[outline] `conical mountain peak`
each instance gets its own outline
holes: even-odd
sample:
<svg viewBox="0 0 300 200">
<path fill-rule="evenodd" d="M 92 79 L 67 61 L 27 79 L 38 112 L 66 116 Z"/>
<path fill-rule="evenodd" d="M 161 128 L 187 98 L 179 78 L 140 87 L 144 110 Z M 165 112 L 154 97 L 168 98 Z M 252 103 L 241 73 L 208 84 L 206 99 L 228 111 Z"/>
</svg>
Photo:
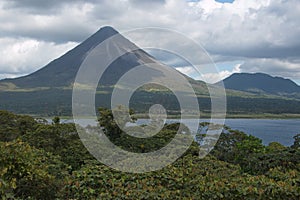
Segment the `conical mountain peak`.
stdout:
<svg viewBox="0 0 300 200">
<path fill-rule="evenodd" d="M 131 47 L 139 48 L 120 34 L 113 28 L 109 26 L 106 26 L 99 29 L 99 30 L 77 46 L 60 57 L 54 60 L 44 67 L 37 71 L 29 75 L 22 77 L 6 80 L 1 81 L 4 82 L 10 82 L 18 88 L 26 88 L 47 87 L 51 88 L 56 87 L 64 87 L 72 85 L 74 82 L 75 78 L 80 66 L 86 57 L 88 53 L 98 45 L 109 38 L 118 34 L 119 35 L 113 45 L 118 48 L 133 48 Z M 139 50 L 134 52 L 130 54 L 126 54 L 113 63 L 112 71 L 108 73 L 106 82 L 110 84 L 112 79 L 113 81 L 116 74 L 122 74 L 137 65 L 138 65 L 140 60 L 152 60 L 151 56 L 145 52 L 139 49 Z M 106 53 L 109 55 L 109 52 L 103 52 Z"/>
<path fill-rule="evenodd" d="M 90 45 L 94 46 L 113 36 L 116 34 L 118 34 L 118 31 L 117 31 L 113 28 L 109 26 L 106 26 L 101 28 L 95 33 L 82 43 L 82 45 L 88 43 Z M 90 49 L 90 46 L 89 47 Z"/>
<path fill-rule="evenodd" d="M 118 33 L 118 31 L 116 31 L 113 27 L 109 26 L 103 26 L 105 27 L 101 27 L 95 34 L 104 34 L 108 36 L 112 36 Z"/>
</svg>

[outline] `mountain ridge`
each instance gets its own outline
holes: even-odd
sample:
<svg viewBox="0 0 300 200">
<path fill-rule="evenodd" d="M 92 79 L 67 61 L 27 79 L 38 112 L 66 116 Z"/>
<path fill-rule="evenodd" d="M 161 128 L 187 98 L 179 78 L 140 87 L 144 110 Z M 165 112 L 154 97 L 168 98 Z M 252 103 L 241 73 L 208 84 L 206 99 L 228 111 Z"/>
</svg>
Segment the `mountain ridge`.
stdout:
<svg viewBox="0 0 300 200">
<path fill-rule="evenodd" d="M 286 78 L 276 76 L 272 76 L 268 74 L 264 73 L 235 73 L 230 76 L 224 79 L 223 82 L 226 89 L 230 89 L 235 90 L 247 92 L 259 94 L 265 93 L 267 94 L 283 96 L 287 96 L 291 97 L 291 95 L 295 94 L 300 93 L 300 86 L 291 80 Z M 218 81 L 217 85 L 221 83 L 219 82 Z"/>
</svg>

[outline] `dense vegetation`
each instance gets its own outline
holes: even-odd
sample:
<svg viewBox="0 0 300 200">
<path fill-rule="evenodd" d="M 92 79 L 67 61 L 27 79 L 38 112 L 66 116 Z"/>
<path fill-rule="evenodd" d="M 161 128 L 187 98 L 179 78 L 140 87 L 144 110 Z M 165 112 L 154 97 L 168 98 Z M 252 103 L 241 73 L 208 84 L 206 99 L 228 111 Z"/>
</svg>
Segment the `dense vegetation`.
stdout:
<svg viewBox="0 0 300 200">
<path fill-rule="evenodd" d="M 32 91 L 21 91 L 17 92 L 11 91 L 0 91 L 0 109 L 10 110 L 10 111 L 21 114 L 29 114 L 49 116 L 53 116 L 57 115 L 62 116 L 72 116 L 72 106 L 72 89 L 56 89 L 51 89 Z M 255 97 L 251 96 L 241 96 L 227 95 L 227 114 L 244 115 L 262 115 L 267 113 L 272 114 L 281 114 L 283 113 L 296 114 L 300 113 L 300 100 L 274 97 L 273 98 L 269 97 L 259 96 Z M 134 93 L 130 101 L 130 107 L 134 108 L 137 113 L 144 113 L 149 110 L 150 106 L 157 102 L 164 105 L 164 107 L 168 109 L 168 114 L 172 114 L 174 115 L 178 114 L 180 110 L 178 101 L 174 94 L 166 92 L 148 91 L 141 90 Z M 111 88 L 103 88 L 96 93 L 96 107 L 110 107 Z M 199 95 L 198 100 L 200 110 L 206 113 L 210 113 L 211 103 L 211 99 L 208 95 Z"/>
<path fill-rule="evenodd" d="M 5 199 L 300 199 L 300 135 L 294 136 L 294 143 L 290 148 L 274 142 L 265 147 L 259 139 L 242 132 L 225 127 L 214 149 L 205 158 L 200 158 L 199 153 L 206 150 L 203 143 L 206 137 L 205 133 L 199 133 L 196 140 L 185 154 L 172 164 L 159 171 L 140 174 L 118 172 L 100 163 L 90 155 L 80 141 L 74 124 L 61 124 L 59 118 L 54 118 L 52 124 L 48 124 L 44 119 L 34 119 L 28 116 L 18 115 L 5 111 L 0 111 L 0 198 Z M 100 109 L 99 122 L 102 126 L 105 133 L 113 142 L 125 149 L 141 153 L 157 149 L 172 139 L 180 124 L 165 125 L 161 132 L 156 136 L 142 141 L 127 137 L 115 124 L 110 110 Z M 208 123 L 201 124 L 203 131 Z M 198 143 L 202 144 L 200 149 Z"/>
</svg>

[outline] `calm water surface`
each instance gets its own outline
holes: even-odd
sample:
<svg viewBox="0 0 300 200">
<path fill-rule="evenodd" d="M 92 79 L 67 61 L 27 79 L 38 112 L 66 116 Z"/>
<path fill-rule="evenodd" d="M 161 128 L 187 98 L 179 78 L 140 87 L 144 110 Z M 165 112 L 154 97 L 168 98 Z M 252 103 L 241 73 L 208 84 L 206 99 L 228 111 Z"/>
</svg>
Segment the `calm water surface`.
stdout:
<svg viewBox="0 0 300 200">
<path fill-rule="evenodd" d="M 236 129 L 252 135 L 262 139 L 263 144 L 267 145 L 271 142 L 275 141 L 280 143 L 286 146 L 292 145 L 294 140 L 293 136 L 300 133 L 300 119 L 226 119 L 225 124 L 233 129 Z M 190 124 L 195 124 L 196 119 L 187 119 L 183 122 L 188 126 L 192 125 Z M 136 122 L 139 124 L 143 124 L 147 123 L 147 119 L 140 119 Z M 169 123 L 179 121 L 177 120 L 171 119 L 166 121 Z M 72 122 L 72 120 L 62 120 L 63 124 L 64 123 Z M 206 121 L 210 121 L 207 119 L 201 119 L 200 122 Z"/>
<path fill-rule="evenodd" d="M 263 141 L 263 144 L 267 145 L 271 142 L 278 142 L 286 146 L 292 145 L 294 140 L 293 136 L 300 134 L 300 119 L 226 119 L 225 124 L 233 129 L 236 129 L 259 138 Z M 194 119 L 188 119 L 183 122 L 188 126 L 197 120 Z M 209 122 L 208 118 L 199 120 L 202 122 L 204 121 Z M 139 120 L 138 124 L 139 123 L 145 123 L 146 120 Z M 167 122 L 175 122 L 179 120 L 167 120 Z"/>
<path fill-rule="evenodd" d="M 294 140 L 292 137 L 300 133 L 300 119 L 281 119 L 283 120 L 274 119 L 227 119 L 225 123 L 233 129 L 237 129 L 262 139 L 263 143 L 267 145 L 268 144 L 273 141 L 278 142 L 286 146 L 292 145 Z"/>
</svg>

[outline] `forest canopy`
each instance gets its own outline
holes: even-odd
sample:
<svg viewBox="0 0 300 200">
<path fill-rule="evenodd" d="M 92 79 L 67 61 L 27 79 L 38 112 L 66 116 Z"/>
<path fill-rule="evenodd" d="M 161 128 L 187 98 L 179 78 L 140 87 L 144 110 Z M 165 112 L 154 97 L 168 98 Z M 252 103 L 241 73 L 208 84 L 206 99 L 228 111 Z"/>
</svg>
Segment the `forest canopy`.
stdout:
<svg viewBox="0 0 300 200">
<path fill-rule="evenodd" d="M 205 134 L 199 133 L 187 152 L 172 164 L 158 171 L 139 174 L 119 172 L 100 163 L 86 149 L 79 138 L 75 125 L 61 123 L 58 117 L 54 118 L 52 124 L 44 120 L 22 115 L 18 115 L 5 111 L 0 111 L 0 198 L 5 199 L 296 199 L 300 199 L 300 135 L 295 135 L 293 146 L 287 147 L 275 142 L 265 146 L 260 139 L 237 130 L 233 130 L 228 127 L 224 127 L 223 131 L 213 150 L 203 158 L 199 156 L 204 147 L 201 142 L 205 138 Z M 105 133 L 112 142 L 125 149 L 139 153 L 148 152 L 160 148 L 171 140 L 177 132 L 179 124 L 168 124 L 164 126 L 160 133 L 149 139 L 138 139 L 130 137 L 117 127 L 111 114 L 111 110 L 100 108 L 99 122 Z M 204 127 L 208 124 L 200 124 Z"/>
</svg>

